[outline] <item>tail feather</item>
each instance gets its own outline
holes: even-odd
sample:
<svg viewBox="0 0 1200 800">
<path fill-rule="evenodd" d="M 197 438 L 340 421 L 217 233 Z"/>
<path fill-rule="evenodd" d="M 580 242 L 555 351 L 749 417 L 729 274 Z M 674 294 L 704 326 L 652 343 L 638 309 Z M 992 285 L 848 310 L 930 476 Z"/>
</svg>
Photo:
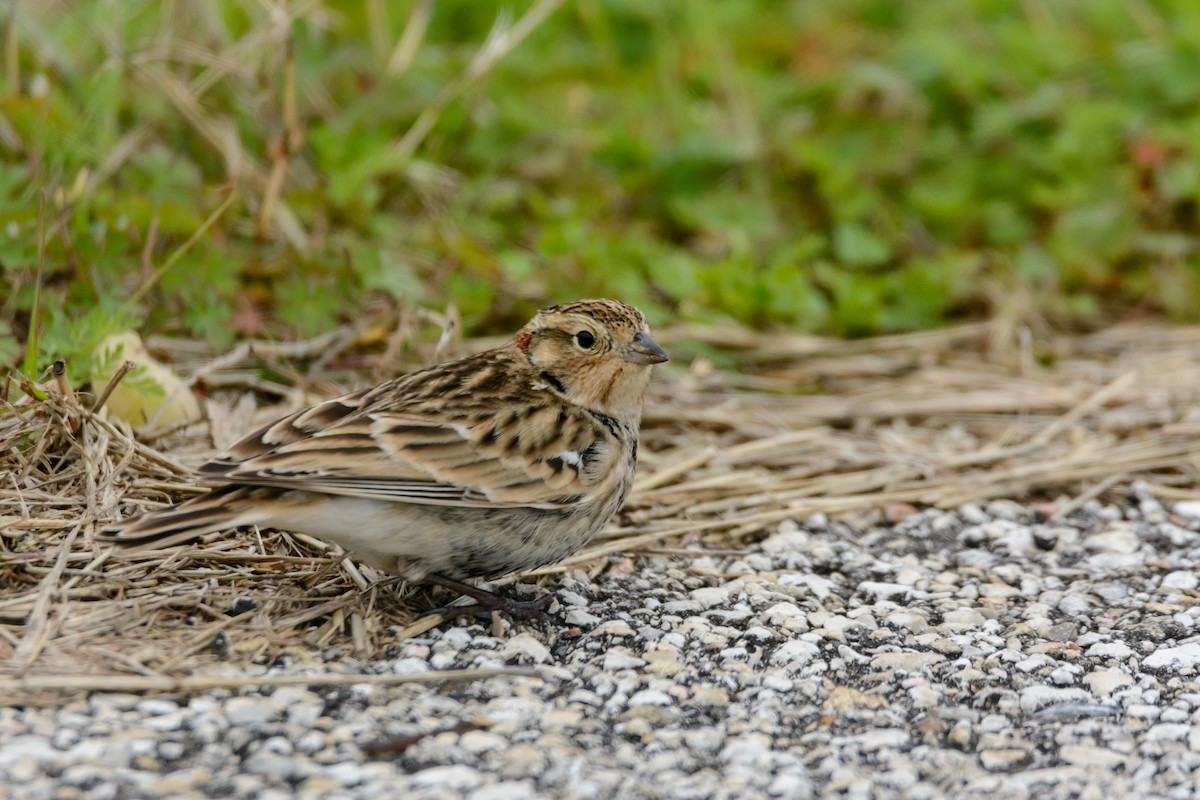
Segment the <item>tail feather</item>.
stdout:
<svg viewBox="0 0 1200 800">
<path fill-rule="evenodd" d="M 96 536 L 100 540 L 139 549 L 164 548 L 183 543 L 207 534 L 253 524 L 260 521 L 250 501 L 253 487 L 230 487 L 223 488 L 172 506 L 151 511 L 106 527 Z"/>
</svg>

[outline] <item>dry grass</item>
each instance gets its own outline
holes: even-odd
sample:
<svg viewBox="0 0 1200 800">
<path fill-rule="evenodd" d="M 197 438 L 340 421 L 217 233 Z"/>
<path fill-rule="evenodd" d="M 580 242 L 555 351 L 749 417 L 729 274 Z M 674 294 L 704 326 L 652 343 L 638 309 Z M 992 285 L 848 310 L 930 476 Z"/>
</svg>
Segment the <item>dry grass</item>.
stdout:
<svg viewBox="0 0 1200 800">
<path fill-rule="evenodd" d="M 1147 480 L 1163 498 L 1195 498 L 1200 457 L 1200 328 L 1128 327 L 1031 346 L 1021 330 L 994 323 L 852 343 L 715 328 L 666 330 L 660 338 L 678 354 L 699 347 L 719 353 L 732 369 L 718 369 L 702 357 L 661 376 L 648 403 L 640 477 L 626 512 L 583 552 L 537 576 L 575 569 L 602 573 L 617 554 L 738 547 L 780 522 L 818 512 L 856 515 L 861 522 L 903 518 L 916 505 L 950 506 L 996 498 L 1040 501 L 1046 514 L 1065 514 L 1093 495 L 1122 492 L 1132 480 Z M 412 334 L 412 325 L 380 355 L 366 356 L 349 329 L 305 344 L 248 346 L 217 359 L 188 342 L 160 342 L 175 363 L 209 387 L 209 421 L 146 444 L 83 409 L 88 401 L 64 390 L 65 381 L 46 381 L 47 401 L 6 403 L 0 412 L 0 681 L 12 688 L 102 688 L 110 683 L 185 690 L 179 679 L 222 661 L 240 667 L 286 654 L 305 660 L 321 650 L 375 657 L 385 645 L 437 624 L 437 618 L 413 619 L 428 597 L 409 604 L 397 584 L 360 569 L 312 539 L 275 531 L 245 531 L 163 552 L 128 554 L 94 542 L 94 530 L 119 512 L 127 514 L 197 492 L 188 469 L 245 430 L 304 402 L 348 388 L 363 375 L 390 371 L 397 341 Z M 452 344 L 438 358 L 485 344 Z M 294 384 L 262 378 L 264 364 Z M 435 347 L 415 348 L 422 360 L 434 359 Z M 307 381 L 292 365 L 310 364 Z"/>
</svg>

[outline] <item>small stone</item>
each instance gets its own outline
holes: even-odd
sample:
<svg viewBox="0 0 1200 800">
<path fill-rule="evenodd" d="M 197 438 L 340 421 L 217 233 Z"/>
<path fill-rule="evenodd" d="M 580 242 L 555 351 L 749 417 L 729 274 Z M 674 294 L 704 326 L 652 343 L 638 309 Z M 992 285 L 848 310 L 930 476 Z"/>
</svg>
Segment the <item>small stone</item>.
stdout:
<svg viewBox="0 0 1200 800">
<path fill-rule="evenodd" d="M 224 706 L 224 712 L 231 725 L 242 727 L 249 727 L 261 725 L 277 720 L 279 716 L 280 707 L 269 698 L 259 696 L 231 697 Z"/>
<path fill-rule="evenodd" d="M 179 705 L 174 701 L 158 698 L 148 698 L 137 703 L 136 709 L 139 713 L 154 716 L 159 716 L 178 713 L 180 709 Z"/>
<path fill-rule="evenodd" d="M 793 681 L 780 671 L 772 670 L 763 675 L 762 680 L 762 685 L 764 688 L 783 693 L 791 691 L 795 684 Z"/>
<path fill-rule="evenodd" d="M 1055 624 L 1048 628 L 1045 633 L 1045 640 L 1053 642 L 1068 642 L 1073 641 L 1078 634 L 1078 629 L 1074 622 L 1067 620 Z"/>
<path fill-rule="evenodd" d="M 1186 739 L 1191 729 L 1191 725 L 1176 723 L 1159 723 L 1150 728 L 1146 733 L 1146 739 L 1149 741 L 1180 741 Z"/>
<path fill-rule="evenodd" d="M 1200 642 L 1193 642 L 1176 647 L 1159 648 L 1142 660 L 1142 667 L 1149 669 L 1177 670 L 1187 668 L 1193 669 L 1200 665 Z"/>
<path fill-rule="evenodd" d="M 860 621 L 846 616 L 835 614 L 829 614 L 822 622 L 814 624 L 819 624 L 819 628 L 828 638 L 840 641 L 845 641 L 845 632 L 853 628 L 863 627 L 864 623 Z"/>
<path fill-rule="evenodd" d="M 82 736 L 80 732 L 73 728 L 60 728 L 54 732 L 51 742 L 54 748 L 61 750 L 66 750 L 71 748 L 78 744 Z"/>
<path fill-rule="evenodd" d="M 1138 719 L 1151 720 L 1156 720 L 1160 717 L 1162 710 L 1159 706 L 1147 703 L 1132 703 L 1125 710 L 1125 714 L 1130 717 Z"/>
<path fill-rule="evenodd" d="M 250 774 L 266 777 L 276 781 L 291 779 L 297 772 L 298 762 L 294 757 L 260 751 L 247 758 L 243 763 L 243 768 Z"/>
<path fill-rule="evenodd" d="M 888 700 L 878 695 L 869 694 L 849 686 L 839 686 L 834 688 L 824 702 L 822 708 L 826 713 L 844 713 L 865 710 L 876 710 L 888 707 Z"/>
<path fill-rule="evenodd" d="M 571 625 L 583 628 L 590 628 L 601 623 L 602 619 L 599 616 L 592 614 L 581 608 L 573 608 L 564 615 L 566 622 Z"/>
<path fill-rule="evenodd" d="M 745 662 L 749 660 L 749 651 L 744 647 L 731 647 L 721 650 L 717 655 L 723 660 L 728 660 Z"/>
<path fill-rule="evenodd" d="M 1187 570 L 1181 570 L 1168 573 L 1163 577 L 1160 586 L 1165 589 L 1171 589 L 1189 591 L 1197 589 L 1200 585 L 1200 575 L 1193 571 Z"/>
<path fill-rule="evenodd" d="M 1081 689 L 1053 687 L 1040 685 L 1032 685 L 1021 690 L 1019 704 L 1022 711 L 1029 714 L 1046 707 L 1066 703 L 1083 703 L 1091 699 L 1089 693 Z"/>
<path fill-rule="evenodd" d="M 392 665 L 392 670 L 397 674 L 417 674 L 429 671 L 430 667 L 426 660 L 418 657 L 406 657 L 395 661 Z"/>
<path fill-rule="evenodd" d="M 674 615 L 687 616 L 691 616 L 699 613 L 701 609 L 700 605 L 692 600 L 676 600 L 665 602 L 661 607 L 663 612 Z"/>
<path fill-rule="evenodd" d="M 603 636 L 616 637 L 635 637 L 635 631 L 627 624 L 623 621 L 618 619 L 611 619 L 597 626 L 595 629 L 590 632 L 589 636 L 593 638 L 598 638 Z"/>
<path fill-rule="evenodd" d="M 975 737 L 969 723 L 964 720 L 954 725 L 947 735 L 947 742 L 953 747 L 960 750 L 967 751 L 972 749 L 973 743 Z"/>
<path fill-rule="evenodd" d="M 780 638 L 778 634 L 766 628 L 759 626 L 755 626 L 747 629 L 740 638 L 749 640 L 753 642 L 767 642 L 776 640 Z"/>
<path fill-rule="evenodd" d="M 412 782 L 414 786 L 422 788 L 432 788 L 439 787 L 448 789 L 455 792 L 464 792 L 475 788 L 483 782 L 483 777 L 480 772 L 471 767 L 464 765 L 448 765 L 428 768 L 417 772 L 412 775 Z"/>
<path fill-rule="evenodd" d="M 500 773 L 503 778 L 515 778 L 532 777 L 540 775 L 547 769 L 547 750 L 535 744 L 525 743 L 516 743 L 504 751 L 500 766 Z"/>
<path fill-rule="evenodd" d="M 339 762 L 328 766 L 323 769 L 323 775 L 336 782 L 341 786 L 346 787 L 356 786 L 362 783 L 365 777 L 361 764 L 357 762 Z"/>
<path fill-rule="evenodd" d="M 794 672 L 809 663 L 820 655 L 820 650 L 816 645 L 809 642 L 797 639 L 782 642 L 772 653 L 769 659 L 770 663 L 777 666 L 785 667 Z"/>
<path fill-rule="evenodd" d="M 604 657 L 603 668 L 606 672 L 614 672 L 631 669 L 636 669 L 645 666 L 646 661 L 633 655 L 624 648 L 612 647 L 607 650 Z"/>
<path fill-rule="evenodd" d="M 730 695 L 726 689 L 712 686 L 701 686 L 693 688 L 689 704 L 703 708 L 723 708 L 729 705 Z"/>
<path fill-rule="evenodd" d="M 297 741 L 295 747 L 297 752 L 309 754 L 318 752 L 324 749 L 327 745 L 327 741 L 325 735 L 318 731 L 308 731 L 301 736 Z"/>
<path fill-rule="evenodd" d="M 724 737 L 720 731 L 711 727 L 691 729 L 685 732 L 683 737 L 684 743 L 689 750 L 704 753 L 714 753 L 723 745 Z"/>
<path fill-rule="evenodd" d="M 159 732 L 169 732 L 179 730 L 183 725 L 183 716 L 181 712 L 176 712 L 159 716 L 154 716 L 146 718 L 143 723 L 146 727 Z"/>
<path fill-rule="evenodd" d="M 703 587 L 690 591 L 690 598 L 695 602 L 703 609 L 710 609 L 727 604 L 729 600 L 729 593 L 727 589 L 719 587 Z"/>
<path fill-rule="evenodd" d="M 1126 756 L 1101 747 L 1083 744 L 1068 744 L 1061 747 L 1059 751 L 1060 758 L 1066 763 L 1078 766 L 1095 768 L 1102 771 L 1113 771 L 1126 764 L 1128 760 Z"/>
<path fill-rule="evenodd" d="M 963 647 L 951 639 L 940 637 L 930 644 L 931 648 L 941 654 L 952 657 L 959 657 L 963 652 Z"/>
<path fill-rule="evenodd" d="M 1086 598 L 1076 594 L 1066 594 L 1059 600 L 1058 607 L 1061 612 L 1072 617 L 1084 615 L 1092 608 L 1092 602 Z"/>
<path fill-rule="evenodd" d="M 779 584 L 783 586 L 805 586 L 817 600 L 823 600 L 829 597 L 833 592 L 835 585 L 833 581 L 820 575 L 806 572 L 802 573 L 790 573 L 780 576 Z"/>
<path fill-rule="evenodd" d="M 895 599 L 904 599 L 910 597 L 913 591 L 912 587 L 894 583 L 870 581 L 865 581 L 858 584 L 859 591 L 872 597 L 875 601 Z"/>
<path fill-rule="evenodd" d="M 1200 501 L 1193 500 L 1191 501 L 1180 501 L 1175 503 L 1173 509 L 1174 513 L 1184 517 L 1196 519 L 1200 519 Z"/>
<path fill-rule="evenodd" d="M 961 546 L 965 548 L 981 548 L 986 544 L 988 539 L 987 532 L 982 526 L 974 525 L 973 526 L 965 528 L 958 534 L 958 541 Z"/>
<path fill-rule="evenodd" d="M 525 781 L 507 781 L 481 786 L 468 794 L 466 800 L 530 800 L 539 796 L 532 783 Z"/>
<path fill-rule="evenodd" d="M 1114 669 L 1096 669 L 1084 676 L 1083 681 L 1094 694 L 1102 696 L 1108 696 L 1118 689 L 1133 684 L 1133 678 L 1120 670 Z"/>
<path fill-rule="evenodd" d="M 556 596 L 562 605 L 574 607 L 587 607 L 589 603 L 588 599 L 578 593 L 565 589 L 557 589 Z"/>
<path fill-rule="evenodd" d="M 919 672 L 945 660 L 945 656 L 938 653 L 926 652 L 901 652 L 897 653 L 884 653 L 874 656 L 871 660 L 871 664 L 874 669 L 881 670 L 893 669 L 904 672 Z"/>
<path fill-rule="evenodd" d="M 1118 660 L 1126 660 L 1134 655 L 1134 650 L 1124 643 L 1119 641 L 1114 641 L 1095 644 L 1088 648 L 1086 653 L 1089 657 L 1098 658 L 1106 658 Z"/>
<path fill-rule="evenodd" d="M 910 504 L 906 503 L 892 502 L 894 503 L 886 503 L 883 507 L 883 514 L 885 519 L 892 525 L 898 524 L 918 514 L 919 510 Z"/>
<path fill-rule="evenodd" d="M 1090 551 L 1105 553 L 1130 554 L 1137 552 L 1140 548 L 1142 543 L 1137 531 L 1132 525 L 1122 522 L 1113 522 L 1108 530 L 1085 537 L 1083 541 L 1083 546 Z"/>
<path fill-rule="evenodd" d="M 947 612 L 943 617 L 944 623 L 972 628 L 981 626 L 988 620 L 977 609 L 971 608 L 960 608 Z"/>
<path fill-rule="evenodd" d="M 509 659 L 518 658 L 524 658 L 538 664 L 547 662 L 551 657 L 549 649 L 529 633 L 522 632 L 508 640 L 504 649 L 497 654 L 502 658 Z"/>
<path fill-rule="evenodd" d="M 916 611 L 904 609 L 893 612 L 883 618 L 884 623 L 892 627 L 902 629 L 914 633 L 922 633 L 928 629 L 928 620 L 924 615 Z"/>
<path fill-rule="evenodd" d="M 1022 505 L 1014 501 L 1006 499 L 998 499 L 989 502 L 986 507 L 986 513 L 999 519 L 1014 521 L 1019 520 L 1027 514 L 1026 508 Z"/>
<path fill-rule="evenodd" d="M 815 787 L 807 775 L 801 772 L 789 770 L 781 773 L 775 777 L 767 787 L 767 794 L 772 797 L 795 798 L 807 798 L 815 796 Z"/>
<path fill-rule="evenodd" d="M 1050 674 L 1050 681 L 1056 685 L 1062 686 L 1075 684 L 1080 668 L 1074 665 L 1063 665 L 1053 670 Z"/>
<path fill-rule="evenodd" d="M 632 708 L 635 707 L 648 705 L 659 706 L 669 706 L 674 705 L 674 700 L 664 692 L 650 689 L 646 689 L 638 692 L 630 698 L 627 705 Z"/>
<path fill-rule="evenodd" d="M 181 758 L 185 752 L 185 748 L 183 742 L 169 741 L 164 741 L 159 743 L 157 751 L 159 758 L 165 761 L 175 761 Z"/>
<path fill-rule="evenodd" d="M 475 755 L 491 752 L 499 752 L 503 751 L 507 743 L 505 738 L 485 730 L 474 730 L 463 733 L 459 738 L 458 744 L 465 752 Z"/>
<path fill-rule="evenodd" d="M 1160 716 L 1161 721 L 1165 722 L 1182 723 L 1190 719 L 1188 712 L 1181 708 L 1177 707 L 1165 708 Z"/>
<path fill-rule="evenodd" d="M 1009 771 L 1024 765 L 1030 760 L 1030 751 L 1019 748 L 998 748 L 981 751 L 979 755 L 980 762 L 984 768 L 990 771 Z"/>
<path fill-rule="evenodd" d="M 1032 536 L 1033 543 L 1036 548 L 1043 551 L 1050 551 L 1056 548 L 1059 542 L 1058 529 L 1054 528 L 1039 527 L 1032 530 Z"/>
<path fill-rule="evenodd" d="M 782 625 L 795 620 L 806 621 L 806 615 L 796 604 L 789 602 L 780 602 L 768 608 L 763 614 L 763 618 L 769 623 L 773 625 Z"/>
</svg>

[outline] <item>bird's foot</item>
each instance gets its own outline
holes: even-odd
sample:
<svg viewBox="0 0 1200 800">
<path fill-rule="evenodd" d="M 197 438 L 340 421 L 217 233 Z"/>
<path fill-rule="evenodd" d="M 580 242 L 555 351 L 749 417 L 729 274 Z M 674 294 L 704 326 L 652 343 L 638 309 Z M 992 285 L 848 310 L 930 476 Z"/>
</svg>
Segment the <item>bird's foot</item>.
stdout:
<svg viewBox="0 0 1200 800">
<path fill-rule="evenodd" d="M 454 605 L 435 608 L 422 615 L 438 614 L 449 620 L 464 616 L 480 616 L 498 611 L 505 614 L 515 621 L 540 620 L 546 621 L 552 619 L 546 610 L 556 598 L 552 592 L 530 601 L 516 600 L 481 589 L 472 585 L 433 574 L 424 577 L 424 582 L 444 587 L 475 599 L 475 603 L 464 605 Z"/>
</svg>

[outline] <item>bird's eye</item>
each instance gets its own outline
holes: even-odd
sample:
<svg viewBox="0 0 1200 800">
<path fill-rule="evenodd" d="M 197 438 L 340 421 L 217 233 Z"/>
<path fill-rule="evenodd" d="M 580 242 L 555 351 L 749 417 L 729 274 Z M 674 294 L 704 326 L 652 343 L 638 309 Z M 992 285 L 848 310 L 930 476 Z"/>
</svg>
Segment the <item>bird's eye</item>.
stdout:
<svg viewBox="0 0 1200 800">
<path fill-rule="evenodd" d="M 580 349 L 589 350 L 595 345 L 595 338 L 593 334 L 586 330 L 581 330 L 575 334 L 575 339 Z"/>
</svg>

